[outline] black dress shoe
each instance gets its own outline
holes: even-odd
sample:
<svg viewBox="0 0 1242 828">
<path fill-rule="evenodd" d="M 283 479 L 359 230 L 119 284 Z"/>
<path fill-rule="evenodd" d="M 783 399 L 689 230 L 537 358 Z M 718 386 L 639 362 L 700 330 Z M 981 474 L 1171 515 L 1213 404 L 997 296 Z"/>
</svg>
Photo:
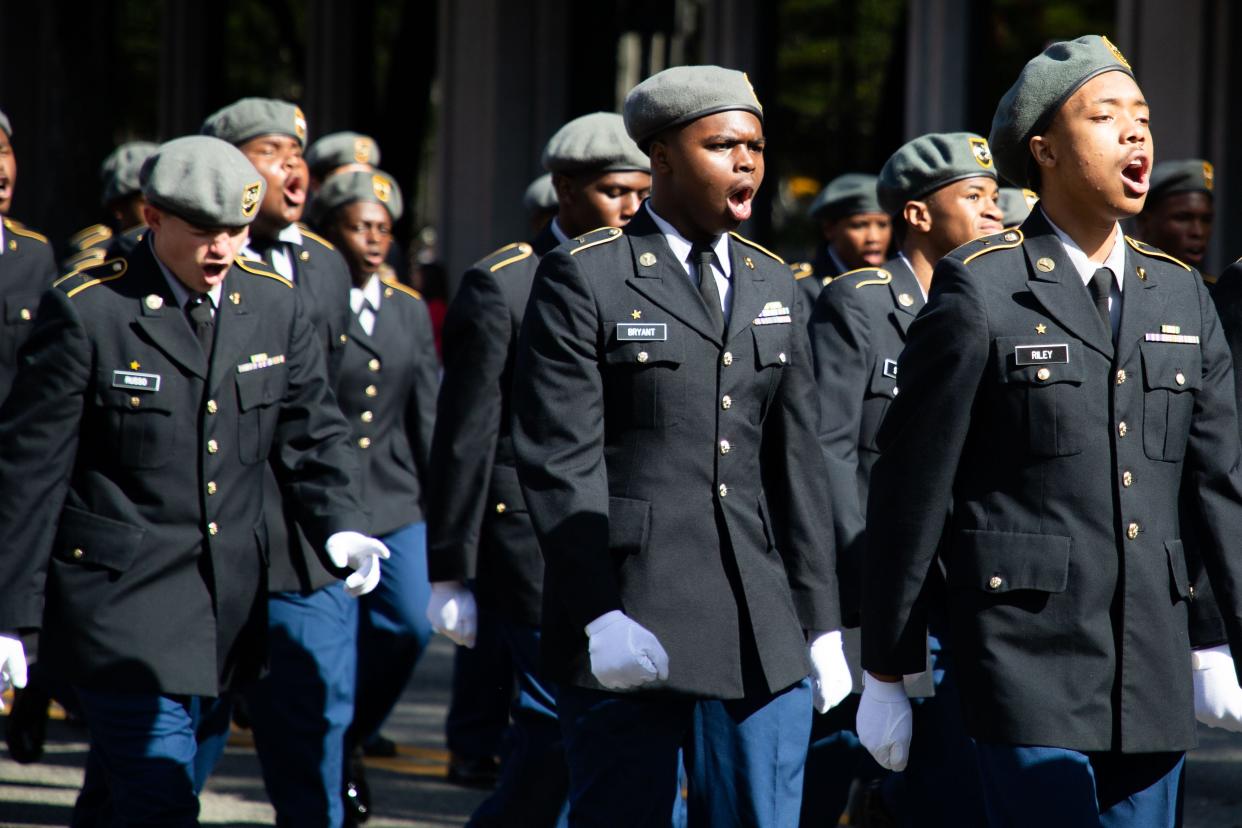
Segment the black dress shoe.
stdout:
<svg viewBox="0 0 1242 828">
<path fill-rule="evenodd" d="M 495 787 L 499 774 L 499 764 L 495 757 L 490 756 L 478 757 L 468 757 L 453 753 L 450 756 L 447 779 L 450 783 L 466 787 L 485 789 L 490 789 Z"/>
<path fill-rule="evenodd" d="M 6 730 L 6 740 L 11 758 L 18 763 L 27 764 L 38 762 L 43 754 L 50 698 L 41 688 L 29 687 L 25 689 L 15 689 L 12 708 L 7 719 Z"/>
<path fill-rule="evenodd" d="M 346 826 L 356 826 L 365 823 L 371 815 L 371 797 L 361 753 L 356 751 L 345 763 L 345 775 L 343 787 L 345 822 Z"/>
<path fill-rule="evenodd" d="M 397 744 L 392 740 L 377 734 L 363 744 L 363 752 L 365 756 L 379 758 L 392 758 L 397 756 Z"/>
</svg>

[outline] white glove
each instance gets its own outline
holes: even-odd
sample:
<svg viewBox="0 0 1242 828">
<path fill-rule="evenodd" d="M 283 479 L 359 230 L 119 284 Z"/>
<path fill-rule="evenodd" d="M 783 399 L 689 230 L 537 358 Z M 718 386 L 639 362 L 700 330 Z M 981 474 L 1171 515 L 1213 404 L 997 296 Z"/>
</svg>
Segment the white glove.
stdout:
<svg viewBox="0 0 1242 828">
<path fill-rule="evenodd" d="M 592 673 L 603 686 L 611 690 L 623 690 L 632 689 L 651 682 L 668 679 L 668 655 L 654 634 L 617 609 L 598 617 L 584 628 L 589 638 L 589 651 Z"/>
<path fill-rule="evenodd" d="M 859 739 L 879 764 L 889 770 L 904 771 L 908 760 L 912 731 L 911 705 L 905 691 L 903 682 L 883 682 L 864 672 L 864 686 L 856 717 L 856 726 Z"/>
<path fill-rule="evenodd" d="M 380 540 L 352 531 L 336 532 L 328 538 L 325 548 L 330 559 L 335 566 L 355 570 L 345 579 L 344 588 L 347 594 L 355 598 L 370 592 L 380 583 L 380 560 L 390 558 L 390 551 Z"/>
<path fill-rule="evenodd" d="M 431 583 L 431 595 L 426 611 L 426 616 L 435 631 L 447 637 L 458 645 L 471 648 L 475 646 L 477 630 L 477 606 L 472 591 L 459 581 L 446 581 Z"/>
<path fill-rule="evenodd" d="M 1242 733 L 1242 687 L 1239 687 L 1233 659 L 1228 645 L 1220 645 L 1212 648 L 1192 652 L 1192 661 L 1195 715 L 1198 721 L 1210 726 Z"/>
<path fill-rule="evenodd" d="M 852 690 L 853 684 L 847 661 L 844 654 L 842 636 L 840 631 L 812 633 L 809 651 L 812 666 L 813 694 L 814 709 L 823 714 L 846 698 Z"/>
<path fill-rule="evenodd" d="M 19 638 L 0 635 L 0 695 L 10 687 L 23 688 L 27 685 L 27 663 L 23 645 Z M 0 701 L 0 712 L 5 709 L 2 699 Z"/>
</svg>

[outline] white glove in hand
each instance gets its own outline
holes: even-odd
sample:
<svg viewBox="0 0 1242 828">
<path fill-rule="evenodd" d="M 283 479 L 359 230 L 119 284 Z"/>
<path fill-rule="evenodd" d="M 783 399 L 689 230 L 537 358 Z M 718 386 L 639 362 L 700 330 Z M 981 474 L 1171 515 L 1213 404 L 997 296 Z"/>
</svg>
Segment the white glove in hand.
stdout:
<svg viewBox="0 0 1242 828">
<path fill-rule="evenodd" d="M 1198 721 L 1210 726 L 1242 733 L 1242 689 L 1238 683 L 1233 659 L 1228 644 L 1192 652 L 1192 659 L 1195 715 Z"/>
<path fill-rule="evenodd" d="M 24 688 L 27 683 L 27 663 L 23 645 L 20 639 L 0 634 L 0 693 L 5 692 L 9 687 Z M 4 711 L 4 704 L 0 699 L 0 711 Z"/>
<path fill-rule="evenodd" d="M 475 646 L 477 630 L 477 606 L 472 591 L 459 581 L 432 582 L 430 600 L 426 611 L 426 615 L 434 630 L 452 640 L 455 644 L 471 648 Z"/>
<path fill-rule="evenodd" d="M 814 710 L 822 714 L 838 704 L 850 694 L 853 684 L 848 665 L 843 650 L 842 634 L 839 630 L 812 634 L 809 650 L 810 660 L 812 665 L 813 695 Z"/>
<path fill-rule="evenodd" d="M 857 712 L 856 723 L 859 739 L 879 764 L 889 770 L 903 771 L 907 764 L 912 733 L 911 707 L 902 682 L 883 682 L 865 672 L 864 677 L 864 687 Z"/>
<path fill-rule="evenodd" d="M 373 591 L 380 581 L 380 560 L 389 558 L 390 553 L 388 549 L 381 541 L 353 531 L 336 532 L 328 538 L 325 549 L 330 559 L 337 567 L 355 569 L 344 581 L 344 590 L 352 597 L 358 597 Z"/>
<path fill-rule="evenodd" d="M 617 609 L 598 617 L 584 628 L 589 638 L 589 651 L 592 673 L 603 686 L 611 690 L 627 690 L 668 677 L 668 655 L 654 634 Z"/>
</svg>

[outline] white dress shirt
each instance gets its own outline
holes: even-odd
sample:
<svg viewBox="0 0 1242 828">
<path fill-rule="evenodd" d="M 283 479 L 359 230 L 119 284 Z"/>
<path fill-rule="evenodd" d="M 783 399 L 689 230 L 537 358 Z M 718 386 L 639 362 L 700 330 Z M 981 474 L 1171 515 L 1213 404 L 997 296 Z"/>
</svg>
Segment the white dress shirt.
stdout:
<svg viewBox="0 0 1242 828">
<path fill-rule="evenodd" d="M 350 287 L 350 304 L 353 311 L 359 318 L 359 323 L 368 336 L 372 335 L 381 299 L 380 280 L 377 274 L 373 274 L 362 288 Z"/>
<path fill-rule="evenodd" d="M 1050 219 L 1045 212 L 1044 216 L 1060 242 L 1067 256 L 1079 275 L 1085 287 L 1089 284 L 1100 267 L 1108 268 L 1113 276 L 1108 302 L 1111 327 L 1115 335 L 1119 327 L 1121 307 L 1121 293 L 1124 287 L 1125 250 L 1126 246 L 1120 224 L 1115 224 L 1113 236 L 1113 245 L 1104 262 L 1100 263 L 1091 261 L 1079 245 Z"/>
<path fill-rule="evenodd" d="M 729 320 L 732 296 L 731 283 L 731 266 L 729 252 L 729 239 L 727 234 L 721 234 L 710 245 L 715 255 L 712 268 L 721 302 L 722 310 L 725 320 Z M 648 200 L 645 207 L 661 232 L 674 256 L 678 259 L 697 290 L 697 263 L 693 261 L 691 255 L 693 244 L 683 236 L 670 224 L 656 213 Z"/>
</svg>

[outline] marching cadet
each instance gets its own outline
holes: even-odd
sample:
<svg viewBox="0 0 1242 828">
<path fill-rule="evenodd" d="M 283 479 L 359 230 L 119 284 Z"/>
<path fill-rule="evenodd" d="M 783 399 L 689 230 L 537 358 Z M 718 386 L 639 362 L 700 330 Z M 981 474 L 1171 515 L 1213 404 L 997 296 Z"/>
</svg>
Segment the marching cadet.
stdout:
<svg viewBox="0 0 1242 828">
<path fill-rule="evenodd" d="M 570 776 L 571 825 L 667 825 L 678 783 L 678 748 L 685 747 L 691 823 L 789 826 L 796 823 L 813 705 L 823 711 L 848 694 L 850 680 L 841 649 L 829 492 L 815 432 L 818 414 L 805 327 L 793 321 L 798 289 L 784 261 L 732 232 L 748 218 L 764 173 L 762 109 L 744 73 L 713 66 L 670 68 L 638 84 L 625 99 L 625 126 L 652 161 L 652 196 L 625 229 L 594 230 L 547 254 L 540 262 L 520 336 L 513 387 L 514 441 L 520 484 L 546 567 L 541 646 L 546 675 L 560 686 L 557 700 Z"/>
<path fill-rule="evenodd" d="M 394 180 L 381 171 L 357 171 L 331 176 L 313 200 L 317 223 L 344 256 L 351 273 L 350 307 L 352 316 L 338 387 L 338 401 L 352 428 L 362 463 L 362 497 L 371 514 L 372 531 L 391 551 L 380 586 L 359 600 L 357 675 L 353 721 L 346 736 L 345 749 L 349 770 L 345 792 L 371 811 L 361 761 L 353 761 L 354 752 L 374 737 L 400 697 L 433 631 L 424 613 L 430 594 L 427 569 L 425 498 L 439 368 L 428 309 L 417 291 L 378 275 L 392 240 L 392 226 L 402 215 L 402 193 Z"/>
<path fill-rule="evenodd" d="M 866 529 L 865 508 L 871 472 L 878 455 L 876 438 L 883 416 L 898 391 L 897 365 L 909 326 L 924 305 L 935 263 L 958 245 L 1003 229 L 997 198 L 997 177 L 986 139 L 968 132 L 927 134 L 905 144 L 885 163 L 878 180 L 878 201 L 899 227 L 900 252 L 882 267 L 866 267 L 837 277 L 822 291 L 810 325 L 810 339 L 821 408 L 820 437 L 826 457 L 847 626 L 857 627 Z M 932 631 L 931 648 L 938 680 L 935 695 L 918 705 L 919 725 L 937 736 L 915 742 L 920 748 L 905 776 L 896 809 L 920 825 L 971 824 L 971 804 L 978 804 L 977 785 L 971 786 L 973 763 L 948 671 L 949 651 L 945 628 L 938 617 Z M 866 770 L 865 753 L 852 732 L 854 701 L 815 718 L 814 739 L 804 790 L 804 821 L 832 822 L 843 812 L 853 769 Z M 861 681 L 856 632 L 846 638 L 858 691 Z M 929 697 L 932 689 L 925 678 L 912 694 Z"/>
<path fill-rule="evenodd" d="M 1152 170 L 1146 204 L 1136 219 L 1136 234 L 1140 239 L 1195 267 L 1208 285 L 1216 283 L 1216 278 L 1202 270 L 1211 239 L 1214 216 L 1214 167 L 1209 161 L 1198 159 L 1159 162 Z"/>
<path fill-rule="evenodd" d="M 3 302 L 4 317 L 0 324 L 0 401 L 6 397 L 17 373 L 17 354 L 20 347 L 30 335 L 41 295 L 51 285 L 57 274 L 55 259 L 47 238 L 9 217 L 15 189 L 17 167 L 15 152 L 11 142 L 13 131 L 8 117 L 0 111 L 0 236 L 0 298 Z"/>
<path fill-rule="evenodd" d="M 558 209 L 557 195 L 553 185 L 551 173 L 545 173 L 531 182 L 524 193 L 522 202 L 530 220 L 530 239 L 538 236 L 546 225 L 557 215 Z"/>
<path fill-rule="evenodd" d="M 832 180 L 817 196 L 808 210 L 809 217 L 818 224 L 824 240 L 809 268 L 801 268 L 794 273 L 805 293 L 807 314 L 811 311 L 822 287 L 841 274 L 859 268 L 880 266 L 887 260 L 892 236 L 892 217 L 882 209 L 877 197 L 875 176 L 859 173 L 847 173 Z"/>
<path fill-rule="evenodd" d="M 266 518 L 272 552 L 269 579 L 268 623 L 271 648 L 271 670 L 245 698 L 267 789 L 282 825 L 342 824 L 342 792 L 344 734 L 352 719 L 356 660 L 357 606 L 336 585 L 338 574 L 316 545 L 309 544 L 296 524 L 292 504 L 282 503 L 274 474 L 268 474 Z M 297 222 L 301 218 L 307 190 L 307 170 L 302 155 L 307 126 L 303 112 L 293 104 L 273 99 L 245 98 L 207 117 L 200 131 L 227 141 L 239 148 L 266 182 L 266 193 L 258 208 L 244 254 L 260 259 L 295 286 L 326 351 L 328 375 L 339 399 L 338 377 L 351 322 L 348 266 L 332 245 Z"/>
<path fill-rule="evenodd" d="M 140 171 L 146 160 L 157 148 L 156 144 L 144 141 L 132 141 L 120 145 L 103 160 L 99 171 L 102 188 L 101 203 L 107 215 L 106 223 L 97 223 L 75 233 L 68 241 L 70 253 L 62 265 L 62 271 L 67 272 L 87 263 L 97 263 L 109 257 L 109 249 L 114 239 L 117 239 L 112 255 L 128 255 L 140 238 L 143 226 L 142 207 L 145 202 L 141 192 Z"/>
<path fill-rule="evenodd" d="M 884 417 L 870 490 L 862 613 L 864 690 L 857 717 L 860 738 L 882 766 L 902 768 L 910 751 L 910 704 L 898 680 L 923 668 L 931 573 L 942 568 L 964 714 L 977 748 L 990 825 L 1172 826 L 1178 821 L 1184 752 L 1195 744 L 1195 721 L 1239 689 L 1228 645 L 1242 646 L 1242 559 L 1228 552 L 1242 530 L 1242 472 L 1230 355 L 1205 286 L 1193 269 L 1153 247 L 1123 236 L 1118 222 L 1142 210 L 1153 160 L 1148 107 L 1124 57 L 1106 38 L 1092 35 L 1052 45 L 1028 63 L 998 106 L 989 141 L 1001 176 L 1039 192 L 1040 202 L 1023 226 L 970 242 L 939 262 L 927 306 L 911 325 L 899 364 L 900 390 Z M 1189 576 L 1182 537 L 1195 537 L 1221 609 L 1217 637 L 1203 638 L 1187 610 L 1200 589 Z"/>
<path fill-rule="evenodd" d="M 999 203 L 1003 216 L 1004 227 L 1017 227 L 1029 216 L 1038 200 L 1038 196 L 1034 191 L 1027 188 L 1000 187 Z"/>
<path fill-rule="evenodd" d="M 310 177 L 310 192 L 315 195 L 331 176 L 341 173 L 354 172 L 365 172 L 378 168 L 381 158 L 379 145 L 372 137 L 354 132 L 344 131 L 325 135 L 315 140 L 307 149 L 305 157 Z"/>
<path fill-rule="evenodd" d="M 600 227 L 624 227 L 634 216 L 650 188 L 649 160 L 627 134 L 621 115 L 595 112 L 572 120 L 557 130 L 544 149 L 543 163 L 559 196 L 556 215 L 532 242 L 504 246 L 469 269 L 450 308 L 444 332 L 446 360 L 434 441 L 430 568 L 434 597 L 428 614 L 439 630 L 461 645 L 473 645 L 474 603 L 499 617 L 500 632 L 518 673 L 519 691 L 513 710 L 514 748 L 505 761 L 496 792 L 473 815 L 471 825 L 554 825 L 564 808 L 567 789 L 565 758 L 556 713 L 556 688 L 538 664 L 544 566 L 517 478 L 510 415 L 511 389 L 518 336 L 538 261 L 557 245 Z"/>
<path fill-rule="evenodd" d="M 13 634 L 43 627 L 46 658 L 75 686 L 92 734 L 86 779 L 73 824 L 99 824 L 105 813 L 118 824 L 197 825 L 198 792 L 227 732 L 227 705 L 221 694 L 253 680 L 264 659 L 263 604 L 267 549 L 263 515 L 263 475 L 269 456 L 311 542 L 351 569 L 348 588 L 363 592 L 377 581 L 384 544 L 359 533 L 367 519 L 353 491 L 358 469 L 347 426 L 335 404 L 318 343 L 302 302 L 286 280 L 259 264 L 236 259 L 263 196 L 264 183 L 243 155 L 217 139 L 196 136 L 168 142 L 146 163 L 144 215 L 151 231 L 132 255 L 69 274 L 44 296 L 13 393 L 0 412 L 6 460 L 0 470 L 0 533 L 6 553 L 0 556 L 0 646 L 15 664 L 22 654 Z"/>
</svg>

